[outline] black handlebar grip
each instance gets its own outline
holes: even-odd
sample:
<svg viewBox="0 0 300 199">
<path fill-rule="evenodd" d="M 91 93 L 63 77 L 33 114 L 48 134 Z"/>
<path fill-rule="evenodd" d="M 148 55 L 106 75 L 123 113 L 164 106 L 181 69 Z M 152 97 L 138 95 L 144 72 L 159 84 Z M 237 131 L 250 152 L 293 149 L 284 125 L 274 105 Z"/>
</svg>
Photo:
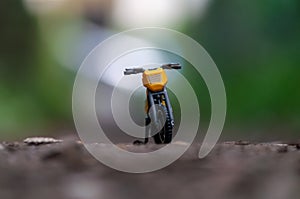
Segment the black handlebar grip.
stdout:
<svg viewBox="0 0 300 199">
<path fill-rule="evenodd" d="M 178 63 L 171 63 L 169 64 L 165 64 L 161 66 L 163 69 L 180 69 L 183 67 Z"/>
<path fill-rule="evenodd" d="M 173 68 L 171 69 L 181 69 L 183 67 L 180 65 L 176 65 L 171 67 Z"/>
</svg>

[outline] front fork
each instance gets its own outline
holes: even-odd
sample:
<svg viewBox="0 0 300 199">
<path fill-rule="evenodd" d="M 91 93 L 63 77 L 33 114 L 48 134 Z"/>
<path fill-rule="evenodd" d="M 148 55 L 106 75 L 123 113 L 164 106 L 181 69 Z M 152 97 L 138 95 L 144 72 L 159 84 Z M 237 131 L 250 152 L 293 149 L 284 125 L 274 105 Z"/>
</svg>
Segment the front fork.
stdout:
<svg viewBox="0 0 300 199">
<path fill-rule="evenodd" d="M 144 144 L 148 143 L 150 135 L 150 125 L 149 125 L 151 121 L 156 123 L 157 121 L 157 111 L 155 105 L 154 107 L 153 105 L 161 103 L 162 102 L 158 102 L 159 98 L 156 98 L 161 95 L 165 96 L 164 97 L 165 103 L 167 109 L 168 115 L 171 121 L 172 127 L 174 126 L 174 119 L 172 107 L 170 102 L 168 94 L 166 88 L 164 88 L 163 91 L 155 92 L 153 92 L 148 89 L 147 92 L 147 101 L 148 105 L 147 112 L 147 116 L 145 119 L 145 123 L 146 127 L 145 134 Z M 150 107 L 152 107 L 151 111 L 149 114 Z"/>
</svg>

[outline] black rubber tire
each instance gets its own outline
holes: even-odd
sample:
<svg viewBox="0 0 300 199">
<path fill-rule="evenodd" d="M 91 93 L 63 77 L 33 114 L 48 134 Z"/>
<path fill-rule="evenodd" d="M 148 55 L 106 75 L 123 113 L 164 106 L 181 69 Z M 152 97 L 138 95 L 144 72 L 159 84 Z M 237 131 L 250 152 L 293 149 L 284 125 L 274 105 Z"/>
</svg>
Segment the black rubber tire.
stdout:
<svg viewBox="0 0 300 199">
<path fill-rule="evenodd" d="M 164 111 L 166 116 L 166 120 L 164 126 L 161 131 L 154 135 L 153 137 L 156 144 L 167 144 L 171 142 L 172 140 L 172 128 L 171 119 L 170 119 L 168 111 L 166 107 L 164 106 L 163 105 L 163 109 Z"/>
</svg>

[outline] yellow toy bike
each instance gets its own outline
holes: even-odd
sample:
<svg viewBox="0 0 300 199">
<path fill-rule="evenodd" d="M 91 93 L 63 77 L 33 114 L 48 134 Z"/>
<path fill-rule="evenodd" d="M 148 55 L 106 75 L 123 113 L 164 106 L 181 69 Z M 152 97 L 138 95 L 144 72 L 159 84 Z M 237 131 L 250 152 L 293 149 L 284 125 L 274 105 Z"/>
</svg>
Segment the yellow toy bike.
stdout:
<svg viewBox="0 0 300 199">
<path fill-rule="evenodd" d="M 145 109 L 146 113 L 145 123 L 146 127 L 144 143 L 138 140 L 133 143 L 136 144 L 144 144 L 148 143 L 148 138 L 153 137 L 156 144 L 169 144 L 172 140 L 172 133 L 174 125 L 174 120 L 172 108 L 168 95 L 166 87 L 167 81 L 168 81 L 165 69 L 181 69 L 181 65 L 176 63 L 176 64 L 170 63 L 172 64 L 164 64 L 157 68 L 148 69 L 140 68 L 125 68 L 124 75 L 138 74 L 142 72 L 142 81 L 145 88 L 146 86 L 146 96 L 147 96 Z"/>
</svg>

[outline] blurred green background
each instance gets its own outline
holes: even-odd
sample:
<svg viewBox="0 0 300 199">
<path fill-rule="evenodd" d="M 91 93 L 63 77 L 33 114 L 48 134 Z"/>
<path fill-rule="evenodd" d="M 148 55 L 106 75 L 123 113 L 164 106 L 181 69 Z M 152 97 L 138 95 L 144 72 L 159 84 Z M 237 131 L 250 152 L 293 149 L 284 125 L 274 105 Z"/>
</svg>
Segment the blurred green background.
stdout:
<svg viewBox="0 0 300 199">
<path fill-rule="evenodd" d="M 299 138 L 300 124 L 300 81 L 299 77 L 300 73 L 300 0 L 280 0 L 244 1 L 234 0 L 226 1 L 218 0 L 184 1 L 174 0 L 170 1 L 146 0 L 142 1 L 132 0 L 80 0 L 76 1 L 66 0 L 5 0 L 0 3 L 0 140 L 21 138 L 31 135 L 37 135 L 74 132 L 71 108 L 71 96 L 73 83 L 78 67 L 90 50 L 102 40 L 115 33 L 130 28 L 146 26 L 157 26 L 171 28 L 184 33 L 196 40 L 207 50 L 217 65 L 223 77 L 227 93 L 228 107 L 227 119 L 222 139 L 288 139 Z M 199 87 L 199 94 L 202 98 L 202 114 L 204 121 L 208 121 L 209 115 L 209 100 L 207 92 Z M 191 80 L 197 82 L 193 78 L 191 73 Z"/>
</svg>

